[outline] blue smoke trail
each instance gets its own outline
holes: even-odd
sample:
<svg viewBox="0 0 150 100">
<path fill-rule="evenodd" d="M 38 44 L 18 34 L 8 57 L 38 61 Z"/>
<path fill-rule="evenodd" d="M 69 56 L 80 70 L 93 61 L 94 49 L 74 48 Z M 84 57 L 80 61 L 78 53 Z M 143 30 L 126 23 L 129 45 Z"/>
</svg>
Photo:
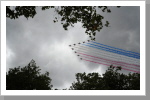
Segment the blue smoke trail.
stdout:
<svg viewBox="0 0 150 100">
<path fill-rule="evenodd" d="M 140 55 L 140 53 L 129 51 L 118 48 L 106 45 L 96 42 L 92 41 L 92 43 L 98 44 L 104 46 L 114 49 L 119 50 L 130 53 L 137 55 Z"/>
<path fill-rule="evenodd" d="M 119 51 L 108 48 L 100 46 L 95 45 L 97 46 L 97 47 L 90 45 L 83 44 L 81 45 L 89 46 L 90 47 L 99 49 L 104 50 L 110 52 L 119 54 L 123 55 L 134 58 L 139 59 L 140 59 L 140 56 L 134 55 L 132 54 Z M 89 44 L 88 42 L 87 44 Z"/>
<path fill-rule="evenodd" d="M 124 53 L 135 56 L 139 57 L 141 56 L 130 53 L 117 50 L 110 48 L 106 47 L 93 44 L 89 43 L 86 43 L 93 46 L 100 47 L 110 50 L 115 50 L 113 51 Z"/>
</svg>

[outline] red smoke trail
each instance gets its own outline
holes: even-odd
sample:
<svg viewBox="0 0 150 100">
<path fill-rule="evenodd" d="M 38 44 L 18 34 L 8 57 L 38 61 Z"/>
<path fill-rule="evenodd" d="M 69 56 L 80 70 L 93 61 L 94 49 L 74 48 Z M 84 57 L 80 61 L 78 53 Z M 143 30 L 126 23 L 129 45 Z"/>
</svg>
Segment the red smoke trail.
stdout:
<svg viewBox="0 0 150 100">
<path fill-rule="evenodd" d="M 94 56 L 93 53 L 94 52 L 91 52 L 94 57 L 95 55 L 98 56 L 102 56 L 106 58 L 104 59 L 111 59 L 109 58 L 113 59 L 118 60 L 118 63 L 121 58 L 122 60 L 120 61 L 121 63 L 122 61 L 123 59 L 124 61 L 123 62 L 127 63 L 130 62 L 132 62 L 133 65 L 133 62 L 135 66 L 140 67 L 137 63 L 139 62 L 131 60 L 130 60 L 126 58 L 118 56 L 113 56 L 110 54 L 103 53 L 101 54 L 94 53 Z M 82 50 L 75 50 L 78 52 L 82 52 L 88 54 L 86 53 L 90 53 Z"/>
<path fill-rule="evenodd" d="M 140 62 L 136 60 L 138 60 L 130 57 L 126 57 L 127 56 L 119 55 L 120 54 L 110 53 L 111 52 L 101 51 L 101 50 L 96 50 L 94 48 L 90 48 L 90 47 L 88 48 L 86 47 L 86 48 L 85 47 L 80 48 L 80 47 L 74 47 L 74 48 L 78 48 L 77 51 L 82 51 L 83 52 L 90 53 L 86 51 L 91 50 L 90 52 L 96 54 L 96 55 L 101 55 L 101 56 L 109 57 L 109 58 L 117 59 L 118 60 L 118 56 L 119 58 L 124 59 L 124 63 L 126 60 L 127 62 L 131 62 L 135 64 L 136 63 L 136 64 Z M 78 49 L 79 49 L 79 50 Z M 120 59 L 119 59 L 120 60 Z M 137 66 L 138 66 L 138 65 Z"/>
<path fill-rule="evenodd" d="M 74 46 L 68 45 L 73 48 L 71 49 L 76 51 L 74 52 L 79 54 L 77 55 L 80 56 L 81 56 L 83 60 L 90 62 L 104 65 L 109 66 L 112 64 L 114 64 L 114 66 L 120 66 L 124 67 L 121 69 L 131 71 L 133 72 L 140 73 L 139 59 L 135 59 L 135 57 L 131 58 L 133 57 L 127 56 L 127 54 L 128 54 L 139 56 L 136 54 L 132 54 L 131 52 L 129 53 L 129 52 L 122 49 L 122 50 L 117 49 L 113 47 L 109 48 L 111 47 L 106 47 L 103 45 L 102 47 L 100 46 L 101 48 L 105 49 L 108 48 L 109 50 L 114 49 L 114 51 L 116 50 L 120 53 L 112 52 L 108 52 L 108 50 L 104 50 L 98 49 L 92 46 L 80 45 L 82 44 L 81 42 L 79 46 L 78 44 L 80 43 L 76 44 L 78 45 L 74 44 L 72 45 Z M 96 46 L 100 47 L 99 46 L 99 45 L 95 44 L 90 44 Z M 122 54 L 126 54 L 126 55 L 122 55 Z M 90 52 L 87 51 L 91 50 L 90 51 Z M 87 44 L 89 44 L 88 42 Z M 92 54 L 89 54 L 90 53 Z"/>
<path fill-rule="evenodd" d="M 106 60 L 114 63 L 125 64 L 134 66 L 139 67 L 138 65 L 126 63 L 124 62 L 114 61 L 102 58 L 90 55 L 78 52 L 76 52 L 83 55 L 88 56 L 95 58 Z"/>
<path fill-rule="evenodd" d="M 139 70 L 138 68 L 130 67 L 130 66 L 126 66 L 122 64 L 113 63 L 113 61 L 110 60 L 105 60 L 105 61 L 99 60 L 99 59 L 93 59 L 88 57 L 84 57 L 84 58 L 92 59 L 92 60 L 98 60 L 98 61 L 106 62 L 106 63 L 114 64 L 118 66 L 122 66 L 123 67 L 124 66 L 124 67 L 132 68 L 133 69 Z M 102 58 L 99 58 L 102 59 Z M 82 57 L 83 58 L 83 57 Z"/>
<path fill-rule="evenodd" d="M 104 65 L 109 66 L 111 65 L 107 64 L 106 64 L 93 61 L 85 59 L 81 59 L 83 60 L 95 63 Z M 125 68 L 122 68 L 122 69 L 130 71 L 137 73 L 141 73 L 138 71 L 136 71 Z M 116 67 L 118 66 L 113 66 Z"/>
</svg>

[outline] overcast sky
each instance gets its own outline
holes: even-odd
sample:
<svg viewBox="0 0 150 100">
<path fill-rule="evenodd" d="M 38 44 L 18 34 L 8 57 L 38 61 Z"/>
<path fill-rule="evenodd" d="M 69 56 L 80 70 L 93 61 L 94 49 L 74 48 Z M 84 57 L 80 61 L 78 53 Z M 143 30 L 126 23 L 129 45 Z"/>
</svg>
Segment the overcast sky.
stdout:
<svg viewBox="0 0 150 100">
<path fill-rule="evenodd" d="M 69 27 L 68 31 L 65 31 L 59 21 L 58 23 L 53 23 L 53 19 L 58 15 L 52 10 L 48 10 L 42 11 L 37 8 L 37 13 L 33 19 L 29 17 L 28 21 L 25 17 L 21 17 L 18 19 L 6 19 L 6 42 L 7 50 L 6 54 L 7 60 L 7 69 L 20 66 L 22 67 L 26 66 L 33 58 L 36 62 L 37 66 L 41 66 L 40 67 L 44 73 L 46 71 L 50 72 L 50 76 L 52 79 L 53 88 L 63 89 L 64 88 L 69 88 L 75 79 L 75 73 L 84 72 L 88 73 L 91 72 L 95 72 L 104 73 L 107 67 L 102 65 L 89 63 L 79 59 L 71 49 L 68 45 L 81 42 L 89 39 L 85 33 L 85 29 L 82 28 L 82 24 L 78 23 L 73 27 Z M 112 13 L 100 13 L 105 17 L 103 18 L 110 22 L 110 27 L 106 28 L 104 27 L 101 32 L 97 32 L 96 37 L 96 41 L 104 44 L 136 52 L 140 53 L 140 7 L 120 7 L 122 8 L 111 7 Z"/>
</svg>

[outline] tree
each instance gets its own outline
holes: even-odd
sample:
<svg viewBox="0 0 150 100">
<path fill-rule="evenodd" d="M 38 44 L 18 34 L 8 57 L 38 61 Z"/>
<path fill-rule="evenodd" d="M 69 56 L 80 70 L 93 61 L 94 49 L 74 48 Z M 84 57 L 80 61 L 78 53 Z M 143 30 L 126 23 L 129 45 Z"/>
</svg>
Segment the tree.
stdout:
<svg viewBox="0 0 150 100">
<path fill-rule="evenodd" d="M 17 67 L 9 69 L 8 73 L 6 73 L 6 89 L 9 90 L 51 90 L 52 86 L 51 83 L 52 79 L 49 76 L 49 72 L 44 73 L 46 74 L 41 74 L 40 71 L 39 66 L 36 66 L 36 64 L 34 60 L 30 60 L 32 61 L 26 66 L 22 68 L 20 68 L 20 66 L 16 68 Z"/>
<path fill-rule="evenodd" d="M 118 67 L 116 68 L 111 65 L 102 76 L 97 73 L 92 73 L 86 74 L 85 72 L 83 73 L 77 73 L 76 76 L 77 82 L 72 83 L 72 86 L 70 86 L 70 90 L 140 90 L 140 74 L 138 73 L 132 73 L 134 74 L 129 73 L 128 75 L 122 74 L 124 73 L 120 73 L 117 71 L 121 70 L 121 67 Z"/>
<path fill-rule="evenodd" d="M 104 26 L 109 27 L 109 21 L 105 20 L 107 21 L 104 23 L 103 22 L 104 17 L 100 14 L 98 13 L 98 9 L 99 9 L 103 12 L 111 13 L 111 9 L 107 6 L 62 6 L 58 7 L 50 6 L 42 6 L 41 9 L 44 10 L 52 8 L 54 8 L 56 13 L 61 16 L 61 23 L 64 29 L 67 30 L 68 30 L 69 25 L 70 26 L 74 27 L 74 24 L 78 22 L 80 22 L 82 23 L 82 27 L 87 29 L 86 30 L 85 33 L 92 39 L 90 40 L 95 40 L 96 32 L 101 30 L 103 27 Z M 15 6 L 14 10 L 13 8 L 12 10 L 10 6 L 6 6 L 6 17 L 11 19 L 15 19 L 23 15 L 24 16 L 28 19 L 29 17 L 33 17 L 32 18 L 36 15 L 36 7 L 34 6 Z M 58 17 L 55 17 L 54 22 L 58 22 Z M 118 8 L 121 6 L 117 6 Z"/>
</svg>

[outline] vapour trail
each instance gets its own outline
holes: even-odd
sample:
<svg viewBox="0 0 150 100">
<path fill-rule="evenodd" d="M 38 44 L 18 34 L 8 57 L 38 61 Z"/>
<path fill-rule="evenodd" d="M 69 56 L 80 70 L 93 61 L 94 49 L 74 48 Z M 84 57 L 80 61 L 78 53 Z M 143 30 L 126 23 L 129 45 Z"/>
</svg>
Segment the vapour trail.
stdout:
<svg viewBox="0 0 150 100">
<path fill-rule="evenodd" d="M 108 64 L 106 64 L 93 61 L 85 59 L 81 59 L 83 60 L 94 63 L 100 64 L 108 66 L 111 66 Z M 125 68 L 122 68 L 122 69 L 133 72 L 137 73 L 141 73 L 138 71 L 136 71 Z M 113 66 L 116 67 L 118 66 Z"/>
<path fill-rule="evenodd" d="M 122 68 L 122 69 L 138 73 L 140 73 L 140 54 L 135 52 L 125 50 L 114 47 L 113 47 L 106 45 L 100 43 L 94 42 L 93 41 L 89 43 L 89 39 L 87 44 L 87 42 L 79 43 L 76 45 L 77 44 L 72 44 L 75 46 L 68 45 L 73 49 L 71 50 L 75 50 L 75 53 L 78 54 L 77 56 L 81 57 L 82 60 L 88 61 L 94 63 L 101 64 L 109 66 L 113 64 L 115 66 L 121 66 Z"/>
<path fill-rule="evenodd" d="M 93 41 L 91 41 L 91 43 L 95 43 L 95 44 L 104 46 L 110 48 L 117 50 L 124 51 L 122 52 L 126 52 L 140 56 L 140 53 L 135 52 L 131 51 L 129 51 L 122 49 L 110 46 L 106 45 Z"/>
<path fill-rule="evenodd" d="M 121 61 L 129 63 L 133 63 L 137 65 L 138 67 L 139 63 L 139 59 L 133 59 L 135 58 L 131 59 L 130 57 L 128 57 L 121 55 L 108 52 L 100 50 L 99 51 L 98 53 L 96 50 L 96 52 L 90 49 L 89 53 L 87 49 L 82 49 L 84 48 L 81 49 L 77 47 L 74 47 L 74 50 L 82 52 L 87 53 L 89 54 L 90 52 L 90 54 L 103 57 L 107 59 L 112 59 L 117 61 Z"/>
<path fill-rule="evenodd" d="M 76 52 L 79 53 L 77 54 L 82 53 L 82 56 L 84 53 L 84 55 L 92 57 L 96 59 L 101 59 L 113 62 L 114 63 L 122 64 L 132 66 L 134 66 L 138 68 L 141 67 L 139 65 L 128 63 L 118 61 L 110 60 L 112 59 L 107 59 L 103 57 L 95 56 L 87 54 L 84 52 Z"/>
<path fill-rule="evenodd" d="M 117 56 L 117 55 L 125 57 L 129 59 L 135 60 L 135 58 L 130 57 L 118 54 L 110 52 L 105 51 L 100 49 L 93 48 L 88 46 L 80 45 L 78 45 L 71 48 L 76 48 L 86 50 L 88 51 L 91 50 L 95 52 L 107 52 L 107 53 L 112 55 Z M 139 60 L 139 59 L 138 58 L 138 60 Z"/>
<path fill-rule="evenodd" d="M 83 45 L 95 48 L 103 50 L 114 53 L 127 56 L 130 57 L 138 59 L 140 59 L 140 57 L 139 56 L 131 55 L 133 54 L 123 53 L 119 51 L 113 50 L 100 46 L 96 46 L 84 44 L 81 45 Z"/>
<path fill-rule="evenodd" d="M 118 66 L 121 66 L 124 67 L 122 66 L 134 69 L 139 70 L 139 66 L 138 68 L 136 67 L 137 68 L 133 67 L 135 65 L 131 65 L 131 64 L 127 66 L 123 64 L 120 62 L 115 62 L 111 60 L 104 59 L 102 58 L 89 55 L 83 53 L 77 52 L 78 54 L 85 55 L 80 57 L 83 58 L 83 57 L 86 58 L 90 59 L 91 61 L 91 59 L 94 60 L 100 61 L 103 62 L 109 63 L 114 65 L 114 64 Z M 87 56 L 88 56 L 88 57 L 87 58 Z M 96 58 L 98 59 L 95 59 Z"/>
<path fill-rule="evenodd" d="M 106 49 L 114 50 L 119 52 L 132 55 L 136 56 L 140 56 L 140 54 L 138 53 L 125 50 L 113 47 L 99 43 L 95 42 L 90 42 L 86 43 L 83 44 L 89 44 L 90 45 L 100 47 L 98 46 L 103 47 Z"/>
<path fill-rule="evenodd" d="M 118 48 L 119 50 L 116 49 L 115 47 L 107 46 L 108 45 L 100 46 L 95 44 L 87 43 L 86 42 L 80 43 L 81 45 L 91 46 L 98 49 L 102 49 L 108 51 L 109 50 L 109 52 L 118 53 L 118 54 L 126 55 L 126 56 L 133 57 L 139 59 L 140 57 L 139 53 L 136 53 L 136 52 L 127 51 L 128 50 L 120 51 L 124 49 L 120 49 Z M 133 54 L 133 53 L 135 53 Z M 79 43 L 78 44 L 79 44 Z M 75 44 L 74 44 L 75 45 Z M 87 45 L 88 44 L 88 45 Z M 107 47 L 106 46 L 107 46 Z M 115 48 L 115 49 L 114 48 Z"/>
</svg>

